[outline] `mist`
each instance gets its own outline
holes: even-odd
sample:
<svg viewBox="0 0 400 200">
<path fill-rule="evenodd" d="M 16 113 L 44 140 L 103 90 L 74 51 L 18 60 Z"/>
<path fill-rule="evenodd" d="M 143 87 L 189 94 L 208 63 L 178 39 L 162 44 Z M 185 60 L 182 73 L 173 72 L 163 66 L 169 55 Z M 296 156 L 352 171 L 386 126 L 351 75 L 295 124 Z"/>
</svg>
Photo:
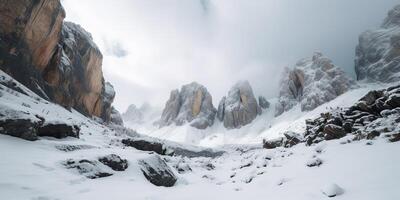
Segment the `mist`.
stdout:
<svg viewBox="0 0 400 200">
<path fill-rule="evenodd" d="M 305 0 L 301 1 L 283 0 L 248 1 L 242 0 L 129 0 L 110 1 L 106 0 L 83 0 L 79 1 L 63 0 L 67 15 L 66 20 L 78 23 L 92 34 L 93 38 L 103 53 L 103 72 L 106 80 L 113 84 L 117 93 L 114 104 L 122 112 L 131 104 L 141 105 L 144 101 L 161 107 L 168 98 L 170 91 L 190 82 L 196 81 L 206 86 L 213 96 L 213 102 L 215 107 L 221 97 L 226 94 L 231 86 L 239 80 L 249 80 L 256 94 L 271 98 L 277 95 L 279 77 L 283 67 L 294 65 L 298 59 L 311 56 L 314 51 L 320 51 L 332 59 L 335 64 L 343 68 L 349 75 L 354 77 L 354 56 L 359 34 L 366 30 L 378 27 L 388 12 L 398 1 L 394 0 L 334 0 Z"/>
</svg>

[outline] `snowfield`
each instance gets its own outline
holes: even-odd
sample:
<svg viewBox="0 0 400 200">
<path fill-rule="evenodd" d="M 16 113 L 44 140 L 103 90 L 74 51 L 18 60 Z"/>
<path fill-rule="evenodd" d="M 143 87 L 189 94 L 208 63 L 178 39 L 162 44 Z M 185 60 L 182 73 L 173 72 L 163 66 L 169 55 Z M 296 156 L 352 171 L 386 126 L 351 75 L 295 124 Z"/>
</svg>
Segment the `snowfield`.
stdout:
<svg viewBox="0 0 400 200">
<path fill-rule="evenodd" d="M 302 143 L 290 148 L 262 149 L 261 144 L 262 138 L 278 138 L 284 131 L 291 130 L 299 133 L 304 130 L 304 120 L 316 116 L 321 112 L 340 106 L 349 106 L 370 90 L 387 86 L 379 85 L 368 85 L 351 91 L 324 105 L 311 112 L 302 113 L 298 107 L 274 119 L 272 110 L 267 110 L 251 124 L 238 130 L 225 131 L 221 123 L 217 123 L 212 127 L 202 131 L 185 126 L 179 127 L 169 126 L 158 130 L 148 124 L 137 129 L 140 133 L 170 140 L 166 141 L 151 138 L 120 127 L 113 126 L 107 127 L 74 111 L 70 111 L 37 97 L 24 87 L 20 86 L 27 95 L 1 87 L 1 109 L 17 110 L 30 116 L 41 115 L 49 122 L 56 121 L 71 124 L 78 124 L 81 129 L 80 138 L 72 138 L 56 139 L 44 136 L 33 142 L 5 135 L 0 135 L 0 199 L 27 200 L 53 200 L 122 199 L 164 200 L 245 199 L 281 199 L 316 200 L 333 198 L 337 199 L 390 200 L 400 199 L 398 191 L 400 162 L 400 147 L 399 143 L 390 143 L 383 137 L 373 140 L 352 141 L 348 136 L 338 140 L 325 141 L 313 146 L 306 146 Z M 197 156 L 185 157 L 178 155 L 170 156 L 168 151 L 164 155 L 160 155 L 177 180 L 173 187 L 159 187 L 150 183 L 143 174 L 140 160 L 148 160 L 153 152 L 139 150 L 124 145 L 120 140 L 133 138 L 162 143 L 163 148 L 174 149 L 185 149 L 192 152 L 211 151 L 198 146 L 213 146 L 215 151 L 224 152 L 221 156 L 201 157 Z M 115 171 L 100 162 L 98 158 L 114 154 L 127 160 L 128 168 L 124 171 Z M 120 160 L 112 157 L 111 162 Z M 1 74 L 6 79 L 10 79 L 5 74 Z"/>
</svg>

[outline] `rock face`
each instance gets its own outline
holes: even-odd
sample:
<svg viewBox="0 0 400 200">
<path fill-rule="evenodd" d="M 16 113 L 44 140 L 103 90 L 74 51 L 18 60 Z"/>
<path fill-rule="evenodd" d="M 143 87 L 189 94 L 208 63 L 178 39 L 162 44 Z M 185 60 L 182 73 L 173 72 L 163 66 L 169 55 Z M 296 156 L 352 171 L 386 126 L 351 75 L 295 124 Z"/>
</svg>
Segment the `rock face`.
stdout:
<svg viewBox="0 0 400 200">
<path fill-rule="evenodd" d="M 213 125 L 215 116 L 216 114 L 216 110 L 213 105 L 211 96 L 205 87 L 195 82 L 182 86 L 181 91 L 177 90 L 172 91 L 161 116 L 160 125 L 165 126 L 174 123 L 179 126 L 189 122 L 191 126 L 200 129 L 204 129 L 208 127 Z"/>
<path fill-rule="evenodd" d="M 268 109 L 270 107 L 270 103 L 267 101 L 265 97 L 261 96 L 258 97 L 259 106 L 263 109 Z"/>
<path fill-rule="evenodd" d="M 157 186 L 160 186 L 171 187 L 175 184 L 177 180 L 176 176 L 168 165 L 157 155 L 150 155 L 149 157 L 139 160 L 139 165 L 143 174 L 146 178 L 148 180 L 153 184 Z"/>
<path fill-rule="evenodd" d="M 224 126 L 229 129 L 239 128 L 252 122 L 256 118 L 258 114 L 261 114 L 261 110 L 255 97 L 252 89 L 248 81 L 242 81 L 235 84 L 230 90 L 227 97 L 223 97 L 218 107 L 218 119 L 222 120 L 223 118 Z"/>
<path fill-rule="evenodd" d="M 400 14 L 400 4 L 391 10 L 379 29 L 367 31 L 361 34 L 359 38 L 359 43 L 356 49 L 355 70 L 357 75 L 357 79 L 361 80 L 365 79 L 370 81 L 389 82 L 400 81 Z"/>
<path fill-rule="evenodd" d="M 319 53 L 315 53 L 311 59 L 303 59 L 298 62 L 293 69 L 286 68 L 283 74 L 283 78 L 281 80 L 280 87 L 279 100 L 276 106 L 276 111 L 275 115 L 277 116 L 289 110 L 299 103 L 301 104 L 301 111 L 309 111 L 326 102 L 330 101 L 349 90 L 356 83 L 348 77 L 346 75 L 341 69 L 333 64 L 331 60 Z"/>
<path fill-rule="evenodd" d="M 0 1 L 0 68 L 43 98 L 53 101 L 67 108 L 73 108 L 84 114 L 99 117 L 108 122 L 111 111 L 111 105 L 113 98 L 103 79 L 102 70 L 102 55 L 89 34 L 78 25 L 68 22 L 64 22 L 65 12 L 59 0 L 39 0 L 35 1 L 25 0 L 17 0 L 13 1 Z"/>
</svg>

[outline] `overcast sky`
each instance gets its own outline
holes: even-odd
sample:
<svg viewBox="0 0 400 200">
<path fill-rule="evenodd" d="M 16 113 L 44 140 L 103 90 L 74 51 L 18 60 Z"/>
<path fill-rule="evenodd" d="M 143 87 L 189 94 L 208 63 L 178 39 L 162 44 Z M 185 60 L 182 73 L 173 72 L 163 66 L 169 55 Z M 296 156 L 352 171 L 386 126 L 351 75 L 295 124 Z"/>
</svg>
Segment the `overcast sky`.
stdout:
<svg viewBox="0 0 400 200">
<path fill-rule="evenodd" d="M 277 92 L 279 76 L 283 67 L 292 65 L 301 58 L 311 56 L 314 51 L 321 51 L 347 72 L 350 76 L 354 76 L 353 63 L 358 36 L 362 32 L 379 26 L 390 8 L 397 4 L 399 0 L 228 0 L 62 0 L 68 17 L 65 19 L 79 24 L 90 32 L 104 55 L 103 68 L 105 79 L 113 84 L 117 93 L 114 105 L 121 111 L 125 111 L 129 104 L 139 105 L 146 101 L 154 105 L 163 106 L 168 98 L 170 90 L 177 88 L 184 84 L 196 81 L 206 86 L 213 96 L 213 102 L 216 107 L 220 99 L 237 80 L 250 80 L 256 95 L 264 95 L 269 98 L 276 96 Z"/>
</svg>

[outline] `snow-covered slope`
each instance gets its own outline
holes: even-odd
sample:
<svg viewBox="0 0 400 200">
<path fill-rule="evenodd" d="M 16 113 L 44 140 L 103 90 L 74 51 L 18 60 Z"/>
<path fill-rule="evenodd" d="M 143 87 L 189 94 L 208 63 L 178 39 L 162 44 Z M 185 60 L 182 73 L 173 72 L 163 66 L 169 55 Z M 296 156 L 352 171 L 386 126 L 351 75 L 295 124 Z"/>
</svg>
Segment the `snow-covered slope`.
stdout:
<svg viewBox="0 0 400 200">
<path fill-rule="evenodd" d="M 384 88 L 388 86 L 387 84 L 361 84 L 359 88 L 351 90 L 333 100 L 318 107 L 311 111 L 302 112 L 299 104 L 290 110 L 277 117 L 274 117 L 275 112 L 274 108 L 277 101 L 276 99 L 270 99 L 271 104 L 270 109 L 264 110 L 261 116 L 257 117 L 253 122 L 239 129 L 228 130 L 217 119 L 213 126 L 203 130 L 199 130 L 189 126 L 169 126 L 161 128 L 156 127 L 151 124 L 140 126 L 136 126 L 132 127 L 142 134 L 173 141 L 189 144 L 212 147 L 228 144 L 259 144 L 264 139 L 271 139 L 279 137 L 286 131 L 292 131 L 300 133 L 305 132 L 305 120 L 319 116 L 320 113 L 325 112 L 338 107 L 348 107 L 356 102 L 370 90 Z"/>
</svg>

